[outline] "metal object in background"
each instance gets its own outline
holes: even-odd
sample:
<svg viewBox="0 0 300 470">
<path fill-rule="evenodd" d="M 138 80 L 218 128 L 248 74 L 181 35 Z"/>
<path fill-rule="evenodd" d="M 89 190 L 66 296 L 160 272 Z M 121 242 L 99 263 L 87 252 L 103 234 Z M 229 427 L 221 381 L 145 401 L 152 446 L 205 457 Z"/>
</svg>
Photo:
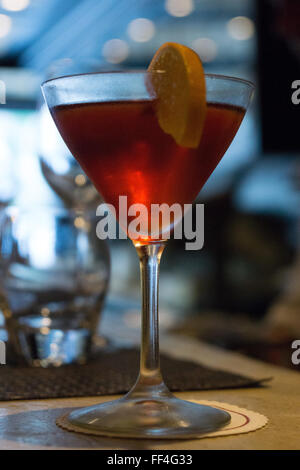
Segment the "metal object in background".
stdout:
<svg viewBox="0 0 300 470">
<path fill-rule="evenodd" d="M 39 151 L 39 157 L 42 173 L 47 182 L 50 186 L 61 199 L 66 207 L 89 208 L 95 208 L 101 201 L 100 197 L 92 183 L 84 174 L 79 165 L 62 140 L 54 124 L 49 111 L 45 104 L 40 108 L 40 123 L 41 127 Z"/>
</svg>

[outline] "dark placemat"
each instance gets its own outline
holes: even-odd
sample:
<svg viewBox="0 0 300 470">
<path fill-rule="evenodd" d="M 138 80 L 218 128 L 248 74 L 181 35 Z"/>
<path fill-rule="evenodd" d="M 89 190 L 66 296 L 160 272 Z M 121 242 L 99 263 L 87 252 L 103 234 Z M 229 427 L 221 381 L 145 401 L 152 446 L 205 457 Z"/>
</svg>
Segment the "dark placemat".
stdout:
<svg viewBox="0 0 300 470">
<path fill-rule="evenodd" d="M 139 359 L 139 351 L 134 349 L 121 349 L 115 350 L 107 349 L 100 352 L 87 365 L 68 365 L 55 368 L 36 368 L 9 366 L 0 366 L 0 400 L 32 399 L 74 397 L 95 396 L 126 393 L 136 381 Z M 167 385 L 172 391 L 201 390 L 235 388 L 257 386 L 262 384 L 265 380 L 257 380 L 220 370 L 208 368 L 193 362 L 175 359 L 162 354 L 161 361 L 162 371 Z"/>
</svg>

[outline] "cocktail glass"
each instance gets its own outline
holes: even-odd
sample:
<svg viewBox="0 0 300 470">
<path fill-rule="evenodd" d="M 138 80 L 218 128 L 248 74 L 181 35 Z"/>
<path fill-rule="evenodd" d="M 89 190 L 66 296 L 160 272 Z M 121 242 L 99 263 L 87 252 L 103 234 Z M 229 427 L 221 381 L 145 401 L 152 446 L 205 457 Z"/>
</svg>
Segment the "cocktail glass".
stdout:
<svg viewBox="0 0 300 470">
<path fill-rule="evenodd" d="M 127 196 L 128 207 L 132 204 L 142 204 L 150 209 L 151 204 L 191 204 L 229 146 L 239 127 L 249 103 L 253 90 L 253 85 L 247 81 L 218 75 L 206 75 L 207 112 L 202 137 L 198 148 L 187 148 L 177 145 L 173 138 L 161 129 L 156 116 L 156 99 L 149 86 L 152 72 L 120 72 L 76 75 L 49 80 L 42 85 L 43 93 L 55 122 L 68 147 L 105 200 L 117 209 L 120 195 Z M 132 389 L 120 399 L 73 411 L 68 418 L 70 423 L 85 432 L 115 437 L 148 438 L 194 438 L 221 428 L 230 421 L 230 415 L 225 411 L 176 398 L 165 385 L 160 370 L 158 328 L 158 283 L 160 259 L 166 243 L 162 226 L 159 236 L 154 238 L 146 234 L 132 238 L 140 260 L 142 299 L 142 325 L 140 367 L 138 379 Z"/>
</svg>

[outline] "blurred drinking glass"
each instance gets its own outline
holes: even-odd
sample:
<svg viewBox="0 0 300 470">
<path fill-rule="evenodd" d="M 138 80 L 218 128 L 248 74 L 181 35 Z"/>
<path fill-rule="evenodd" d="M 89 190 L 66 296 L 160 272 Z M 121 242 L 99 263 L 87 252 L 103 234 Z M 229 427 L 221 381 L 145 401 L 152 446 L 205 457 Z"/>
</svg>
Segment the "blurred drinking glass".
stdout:
<svg viewBox="0 0 300 470">
<path fill-rule="evenodd" d="M 13 349 L 18 361 L 37 366 L 59 365 L 74 362 L 85 362 L 89 355 L 93 338 L 96 334 L 100 314 L 107 291 L 110 268 L 109 254 L 106 243 L 97 238 L 95 226 L 96 222 L 94 215 L 66 209 L 45 207 L 25 210 L 14 207 L 8 207 L 0 212 L 0 282 L 2 293 L 1 308 L 5 318 L 9 344 Z"/>
</svg>

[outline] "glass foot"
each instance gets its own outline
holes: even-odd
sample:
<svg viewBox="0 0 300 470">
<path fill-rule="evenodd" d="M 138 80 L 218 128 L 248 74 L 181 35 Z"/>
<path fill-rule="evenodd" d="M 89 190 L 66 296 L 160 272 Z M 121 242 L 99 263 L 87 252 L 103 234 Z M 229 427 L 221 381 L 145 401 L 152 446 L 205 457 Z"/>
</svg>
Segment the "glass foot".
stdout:
<svg viewBox="0 0 300 470">
<path fill-rule="evenodd" d="M 199 437 L 205 433 L 214 432 L 230 422 L 230 414 L 226 412 L 212 407 L 178 399 L 173 396 L 146 399 L 127 395 L 117 400 L 73 411 L 68 417 L 68 421 L 73 425 L 86 431 L 104 436 L 128 438 L 179 439 Z"/>
</svg>

